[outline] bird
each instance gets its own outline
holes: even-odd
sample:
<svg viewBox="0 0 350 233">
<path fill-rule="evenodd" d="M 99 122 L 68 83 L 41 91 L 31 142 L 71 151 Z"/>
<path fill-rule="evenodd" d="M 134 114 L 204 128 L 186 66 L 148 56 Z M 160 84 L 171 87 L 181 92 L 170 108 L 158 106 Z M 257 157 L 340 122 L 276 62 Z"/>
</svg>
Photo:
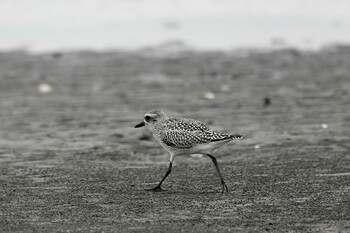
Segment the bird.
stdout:
<svg viewBox="0 0 350 233">
<path fill-rule="evenodd" d="M 182 155 L 201 154 L 208 156 L 212 161 L 215 167 L 221 182 L 222 193 L 229 192 L 220 170 L 217 160 L 213 155 L 216 149 L 228 143 L 233 140 L 239 139 L 243 139 L 243 135 L 235 134 L 228 134 L 221 132 L 212 130 L 205 124 L 199 121 L 190 118 L 174 117 L 168 117 L 164 111 L 156 109 L 146 112 L 142 122 L 134 126 L 136 128 L 147 126 L 152 133 L 157 142 L 170 154 L 170 159 L 168 169 L 160 182 L 155 187 L 147 190 L 154 191 L 163 191 L 161 185 L 171 172 L 173 162 L 176 156 Z"/>
</svg>

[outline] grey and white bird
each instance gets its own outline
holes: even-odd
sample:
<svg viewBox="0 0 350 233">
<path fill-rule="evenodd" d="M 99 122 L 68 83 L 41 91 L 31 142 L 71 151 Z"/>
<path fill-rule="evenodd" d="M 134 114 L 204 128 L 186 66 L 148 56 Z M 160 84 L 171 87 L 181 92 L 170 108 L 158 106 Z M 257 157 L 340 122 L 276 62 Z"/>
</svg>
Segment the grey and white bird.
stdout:
<svg viewBox="0 0 350 233">
<path fill-rule="evenodd" d="M 171 172 L 174 159 L 178 155 L 201 154 L 207 155 L 211 159 L 214 164 L 220 179 L 222 188 L 222 192 L 228 192 L 228 188 L 222 176 L 216 159 L 213 155 L 216 149 L 226 144 L 235 139 L 242 139 L 243 135 L 232 135 L 212 130 L 206 125 L 196 120 L 187 118 L 175 117 L 169 118 L 162 110 L 153 110 L 146 113 L 142 122 L 136 125 L 135 128 L 146 126 L 150 129 L 155 139 L 159 142 L 162 147 L 170 153 L 170 161 L 168 169 L 166 173 L 158 185 L 149 190 L 157 191 L 161 191 L 161 185 L 166 178 Z"/>
</svg>

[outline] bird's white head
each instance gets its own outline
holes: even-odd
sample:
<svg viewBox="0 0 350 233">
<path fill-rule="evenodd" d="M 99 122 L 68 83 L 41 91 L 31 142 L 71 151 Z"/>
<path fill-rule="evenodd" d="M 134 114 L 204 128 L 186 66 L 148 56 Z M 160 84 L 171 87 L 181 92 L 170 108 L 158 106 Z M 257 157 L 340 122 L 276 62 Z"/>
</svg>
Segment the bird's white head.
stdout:
<svg viewBox="0 0 350 233">
<path fill-rule="evenodd" d="M 168 119 L 167 115 L 161 110 L 150 110 L 152 111 L 148 111 L 144 116 L 143 122 L 140 123 L 135 126 L 135 128 L 144 127 L 142 126 L 147 126 L 151 129 L 158 123 L 167 119 Z"/>
</svg>

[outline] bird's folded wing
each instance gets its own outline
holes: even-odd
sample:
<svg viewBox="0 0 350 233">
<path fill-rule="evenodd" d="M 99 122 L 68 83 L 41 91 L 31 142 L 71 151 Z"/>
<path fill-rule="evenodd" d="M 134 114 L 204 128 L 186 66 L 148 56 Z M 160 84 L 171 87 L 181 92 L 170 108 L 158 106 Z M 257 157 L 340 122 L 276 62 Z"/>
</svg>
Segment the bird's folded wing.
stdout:
<svg viewBox="0 0 350 233">
<path fill-rule="evenodd" d="M 230 136 L 226 134 L 214 131 L 192 131 L 172 130 L 168 130 L 162 134 L 162 141 L 167 145 L 173 147 L 182 148 L 180 149 L 190 148 L 196 145 L 201 144 L 217 141 L 230 139 Z"/>
<path fill-rule="evenodd" d="M 199 121 L 193 119 L 176 117 L 177 118 L 168 118 L 170 119 L 166 120 L 165 125 L 164 124 L 166 130 L 173 130 L 192 131 L 210 131 L 210 128 L 206 125 L 202 123 Z"/>
<path fill-rule="evenodd" d="M 162 141 L 167 145 L 173 147 L 182 148 L 180 149 L 190 148 L 194 146 L 202 143 L 206 143 L 208 140 L 203 136 L 201 131 L 192 131 L 172 130 L 168 130 L 162 134 Z"/>
</svg>

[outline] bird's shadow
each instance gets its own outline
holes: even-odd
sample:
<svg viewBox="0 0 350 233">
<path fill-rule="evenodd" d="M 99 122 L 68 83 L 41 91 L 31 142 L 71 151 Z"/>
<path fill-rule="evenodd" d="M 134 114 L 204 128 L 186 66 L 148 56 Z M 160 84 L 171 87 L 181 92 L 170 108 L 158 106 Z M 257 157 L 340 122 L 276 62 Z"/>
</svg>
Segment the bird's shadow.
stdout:
<svg viewBox="0 0 350 233">
<path fill-rule="evenodd" d="M 173 194 L 193 195 L 229 195 L 233 194 L 229 191 L 230 192 L 222 192 L 219 190 L 210 190 L 206 191 L 200 190 L 189 190 L 183 189 L 179 190 L 173 189 L 169 188 L 155 191 L 149 188 L 143 189 L 138 189 L 138 191 L 151 194 L 160 195 L 169 195 Z"/>
</svg>

